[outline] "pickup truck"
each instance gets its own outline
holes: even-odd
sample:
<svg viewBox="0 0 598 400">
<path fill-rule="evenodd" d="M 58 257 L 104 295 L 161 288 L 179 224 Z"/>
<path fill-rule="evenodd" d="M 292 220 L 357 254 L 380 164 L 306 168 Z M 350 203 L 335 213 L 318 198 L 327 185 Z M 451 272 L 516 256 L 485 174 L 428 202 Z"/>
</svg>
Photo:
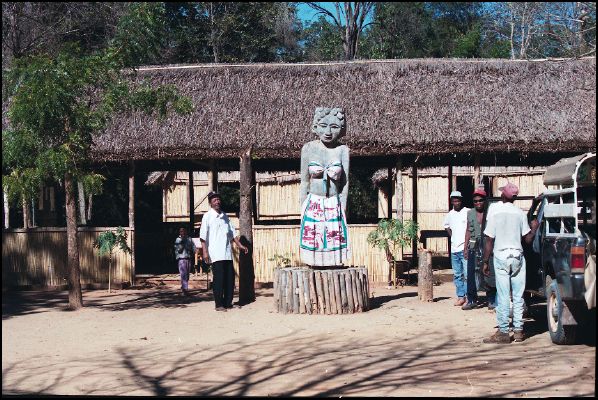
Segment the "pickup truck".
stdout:
<svg viewBox="0 0 598 400">
<path fill-rule="evenodd" d="M 553 344 L 574 344 L 579 335 L 579 327 L 593 318 L 595 324 L 595 266 L 596 244 L 596 153 L 587 153 L 579 156 L 563 159 L 548 168 L 543 178 L 544 184 L 548 189 L 534 199 L 528 213 L 528 221 L 537 218 L 540 224 L 532 246 L 525 249 L 527 266 L 526 290 L 531 296 L 546 299 L 547 308 L 548 331 Z M 586 286 L 594 291 L 594 296 L 586 296 Z"/>
</svg>

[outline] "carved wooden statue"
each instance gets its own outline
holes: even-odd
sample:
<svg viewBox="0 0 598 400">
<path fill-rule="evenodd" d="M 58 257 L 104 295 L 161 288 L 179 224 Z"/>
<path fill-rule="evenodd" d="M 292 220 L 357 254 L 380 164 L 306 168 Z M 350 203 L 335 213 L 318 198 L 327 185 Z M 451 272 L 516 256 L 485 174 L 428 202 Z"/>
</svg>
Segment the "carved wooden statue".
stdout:
<svg viewBox="0 0 598 400">
<path fill-rule="evenodd" d="M 302 261 L 310 266 L 342 266 L 350 256 L 348 230 L 346 222 L 346 209 L 348 189 L 349 159 L 349 150 L 347 146 L 339 143 L 339 139 L 346 133 L 345 115 L 341 108 L 327 108 L 317 107 L 311 129 L 319 138 L 304 145 L 301 152 L 301 178 L 300 195 L 301 205 L 300 256 Z"/>
</svg>

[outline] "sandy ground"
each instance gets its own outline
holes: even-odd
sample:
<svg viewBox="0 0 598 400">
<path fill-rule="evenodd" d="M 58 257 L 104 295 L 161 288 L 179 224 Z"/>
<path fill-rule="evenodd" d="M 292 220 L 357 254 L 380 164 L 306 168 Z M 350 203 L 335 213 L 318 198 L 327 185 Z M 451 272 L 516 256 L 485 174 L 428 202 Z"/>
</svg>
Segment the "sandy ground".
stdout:
<svg viewBox="0 0 598 400">
<path fill-rule="evenodd" d="M 283 315 L 274 311 L 272 289 L 258 289 L 255 303 L 225 313 L 215 312 L 211 292 L 196 288 L 191 298 L 183 298 L 176 288 L 167 286 L 142 290 L 119 290 L 109 295 L 106 290 L 84 291 L 85 308 L 77 312 L 66 312 L 67 292 L 20 292 L 3 294 L 2 350 L 2 394 L 115 395 L 294 396 L 506 396 L 510 397 L 557 396 L 595 396 L 595 342 L 571 346 L 553 346 L 546 332 L 543 306 L 532 307 L 534 318 L 526 320 L 526 329 L 531 336 L 525 342 L 506 345 L 483 345 L 482 339 L 492 333 L 496 326 L 494 313 L 485 308 L 468 311 L 453 306 L 454 286 L 449 282 L 434 287 L 435 303 L 421 303 L 417 297 L 417 287 L 411 285 L 396 289 L 374 288 L 373 310 L 353 315 Z"/>
</svg>

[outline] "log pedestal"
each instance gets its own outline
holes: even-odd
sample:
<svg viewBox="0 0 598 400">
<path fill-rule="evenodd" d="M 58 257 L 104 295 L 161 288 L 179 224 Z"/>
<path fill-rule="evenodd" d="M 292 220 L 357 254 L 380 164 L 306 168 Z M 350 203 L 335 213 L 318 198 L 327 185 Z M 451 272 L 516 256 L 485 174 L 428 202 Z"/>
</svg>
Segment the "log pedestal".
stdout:
<svg viewBox="0 0 598 400">
<path fill-rule="evenodd" d="M 275 310 L 282 313 L 309 314 L 348 314 L 366 311 L 369 309 L 369 289 L 367 267 L 355 267 L 340 269 L 327 269 L 321 270 L 302 267 L 275 268 L 274 285 Z"/>
</svg>

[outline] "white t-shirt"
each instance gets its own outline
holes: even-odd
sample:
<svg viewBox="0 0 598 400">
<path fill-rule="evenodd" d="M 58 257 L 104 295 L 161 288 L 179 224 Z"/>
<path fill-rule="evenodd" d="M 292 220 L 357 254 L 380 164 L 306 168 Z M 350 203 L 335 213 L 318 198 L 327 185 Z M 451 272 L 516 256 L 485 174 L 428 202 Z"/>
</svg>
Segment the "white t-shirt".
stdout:
<svg viewBox="0 0 598 400">
<path fill-rule="evenodd" d="M 235 229 L 226 213 L 222 212 L 219 215 L 214 209 L 210 208 L 210 210 L 203 215 L 200 231 L 200 238 L 206 242 L 209 258 L 212 263 L 217 261 L 232 260 L 232 256 L 231 239 L 233 241 Z"/>
<path fill-rule="evenodd" d="M 494 256 L 500 258 L 508 252 L 513 252 L 523 253 L 523 248 L 521 242 L 522 237 L 531 231 L 528 223 L 526 214 L 520 209 L 512 203 L 499 201 L 490 205 L 487 215 L 487 222 L 484 234 L 494 239 Z"/>
<path fill-rule="evenodd" d="M 467 224 L 467 212 L 470 210 L 466 207 L 464 207 L 458 212 L 453 209 L 449 211 L 444 220 L 443 224 L 444 228 L 450 228 L 452 233 L 451 238 L 451 253 L 459 252 L 464 250 L 464 246 L 465 236 Z"/>
</svg>

